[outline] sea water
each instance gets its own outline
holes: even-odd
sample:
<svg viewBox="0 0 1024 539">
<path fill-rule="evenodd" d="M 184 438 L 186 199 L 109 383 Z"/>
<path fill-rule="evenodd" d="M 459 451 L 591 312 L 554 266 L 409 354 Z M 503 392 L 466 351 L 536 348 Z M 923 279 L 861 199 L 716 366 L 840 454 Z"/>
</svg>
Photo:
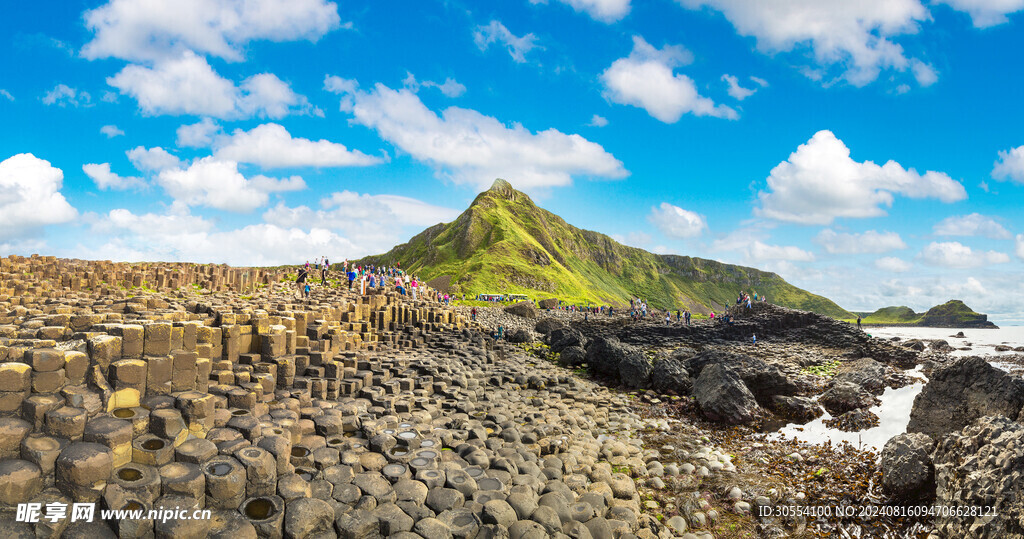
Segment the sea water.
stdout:
<svg viewBox="0 0 1024 539">
<path fill-rule="evenodd" d="M 826 411 L 823 416 L 805 424 L 790 423 L 768 436 L 769 440 L 783 437 L 814 443 L 823 443 L 830 440 L 833 445 L 846 441 L 856 447 L 881 449 L 890 438 L 906 431 L 914 399 L 924 387 L 926 380 L 919 366 L 905 373 L 921 381 L 897 389 L 887 388 L 879 398 L 881 403 L 869 409 L 879 417 L 879 425 L 859 432 L 847 432 L 825 426 L 824 421 L 832 417 Z M 1024 345 L 1024 326 L 1008 326 L 997 329 L 962 329 L 905 327 L 865 327 L 865 331 L 875 337 L 886 339 L 898 337 L 902 340 L 919 339 L 926 340 L 943 339 L 956 349 L 951 354 L 958 357 L 969 356 L 987 357 L 994 366 L 1002 368 L 998 356 L 1020 352 L 997 352 L 994 347 L 1002 345 L 1014 348 Z M 963 338 L 955 337 L 960 330 L 965 334 Z"/>
<path fill-rule="evenodd" d="M 865 327 L 864 330 L 872 336 L 887 339 L 898 336 L 901 340 L 918 339 L 926 340 L 941 339 L 947 341 L 955 350 L 951 355 L 958 356 L 997 356 L 1003 354 L 1012 354 L 1020 352 L 996 352 L 995 347 L 999 345 L 1004 345 L 1013 348 L 1024 346 L 1024 326 L 1008 326 L 997 329 L 962 329 L 936 328 L 902 327 Z M 964 338 L 954 337 L 960 332 L 964 333 Z M 970 348 L 970 350 L 960 350 L 963 348 Z"/>
</svg>

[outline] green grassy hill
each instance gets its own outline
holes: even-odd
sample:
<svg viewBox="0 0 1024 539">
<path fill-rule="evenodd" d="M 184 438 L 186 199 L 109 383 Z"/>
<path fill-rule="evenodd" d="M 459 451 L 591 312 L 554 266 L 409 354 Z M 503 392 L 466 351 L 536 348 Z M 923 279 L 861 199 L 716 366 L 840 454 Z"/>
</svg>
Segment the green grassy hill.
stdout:
<svg viewBox="0 0 1024 539">
<path fill-rule="evenodd" d="M 521 293 L 535 299 L 554 297 L 575 304 L 585 303 L 623 305 L 632 297 L 644 298 L 653 307 L 676 309 L 687 308 L 696 313 L 719 311 L 732 304 L 740 291 L 757 292 L 776 304 L 817 312 L 839 318 L 848 318 L 852 315 L 828 299 L 794 287 L 774 273 L 687 256 L 659 255 L 620 244 L 606 235 L 573 227 L 557 216 L 536 206 L 528 196 L 499 178 L 490 189 L 478 195 L 469 208 L 451 223 L 434 225 L 386 254 L 366 258 L 358 262 L 390 266 L 399 261 L 404 269 L 467 297 L 482 293 Z"/>
<path fill-rule="evenodd" d="M 911 308 L 904 306 L 890 306 L 878 310 L 863 317 L 862 322 L 868 324 L 917 324 L 921 321 L 922 314 L 914 312 Z"/>
<path fill-rule="evenodd" d="M 987 321 L 987 315 L 976 312 L 959 300 L 951 300 L 944 304 L 933 307 L 926 312 L 922 317 L 920 324 L 924 326 L 941 327 L 996 327 L 991 322 Z"/>
</svg>

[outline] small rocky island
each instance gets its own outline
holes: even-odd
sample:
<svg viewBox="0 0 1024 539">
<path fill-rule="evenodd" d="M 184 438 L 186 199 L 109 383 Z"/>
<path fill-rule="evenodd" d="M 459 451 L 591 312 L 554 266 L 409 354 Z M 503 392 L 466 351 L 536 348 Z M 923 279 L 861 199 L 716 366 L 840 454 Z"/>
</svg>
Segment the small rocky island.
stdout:
<svg viewBox="0 0 1024 539">
<path fill-rule="evenodd" d="M 916 313 L 908 307 L 904 306 L 883 308 L 871 313 L 855 313 L 861 316 L 863 324 L 879 326 L 905 326 L 947 328 L 968 329 L 999 329 L 996 325 L 988 320 L 986 314 L 977 313 L 961 301 L 955 299 L 931 308 L 924 313 Z"/>
</svg>

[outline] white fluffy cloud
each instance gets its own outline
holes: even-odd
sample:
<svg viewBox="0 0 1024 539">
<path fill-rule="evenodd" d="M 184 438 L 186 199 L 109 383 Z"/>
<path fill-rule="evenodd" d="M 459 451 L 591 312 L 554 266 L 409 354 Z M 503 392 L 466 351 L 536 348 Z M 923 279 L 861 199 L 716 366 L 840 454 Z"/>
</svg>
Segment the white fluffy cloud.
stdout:
<svg viewBox="0 0 1024 539">
<path fill-rule="evenodd" d="M 446 97 L 458 97 L 465 93 L 466 87 L 454 79 L 449 77 L 442 83 L 438 83 L 430 81 L 423 82 L 424 86 L 438 88 Z"/>
<path fill-rule="evenodd" d="M 1018 234 L 1015 238 L 1015 253 L 1018 258 L 1024 259 L 1024 234 Z"/>
<path fill-rule="evenodd" d="M 752 95 L 757 91 L 757 88 L 748 89 L 741 86 L 737 77 L 727 74 L 722 76 L 721 80 L 727 83 L 728 87 L 727 93 L 736 100 L 743 100 Z"/>
<path fill-rule="evenodd" d="M 608 125 L 608 121 L 606 118 L 596 114 L 594 114 L 591 120 L 587 125 L 594 127 L 604 127 Z"/>
<path fill-rule="evenodd" d="M 162 170 L 155 181 L 176 201 L 191 206 L 199 205 L 236 212 L 247 212 L 268 204 L 269 193 L 300 190 L 307 186 L 301 177 L 295 176 L 285 179 L 275 179 L 260 175 L 247 180 L 237 169 L 237 163 L 230 161 L 221 161 L 211 157 L 206 157 L 193 162 L 187 169 L 175 168 Z"/>
<path fill-rule="evenodd" d="M 60 192 L 63 180 L 63 171 L 52 166 L 50 162 L 40 159 L 29 153 L 13 155 L 0 163 L 0 240 L 14 238 L 28 234 L 42 226 L 69 222 L 77 216 L 77 211 L 71 206 Z"/>
<path fill-rule="evenodd" d="M 459 215 L 459 210 L 432 205 L 416 199 L 395 195 L 377 195 L 361 194 L 349 191 L 334 192 L 320 201 L 321 210 L 314 210 L 306 206 L 290 207 L 280 204 L 266 211 L 263 217 L 267 223 L 288 227 L 301 226 L 313 223 L 330 228 L 345 229 L 357 221 L 373 221 L 395 225 L 413 225 L 419 227 L 427 227 L 443 222 L 450 222 Z"/>
<path fill-rule="evenodd" d="M 314 41 L 341 25 L 336 3 L 321 0 L 113 0 L 84 14 L 85 25 L 96 36 L 82 48 L 82 56 L 91 59 L 113 57 L 135 61 L 158 60 L 190 50 L 234 61 L 242 60 L 242 46 L 253 40 L 285 41 L 300 40 Z"/>
<path fill-rule="evenodd" d="M 432 81 L 418 81 L 413 74 L 409 72 L 403 82 L 404 87 L 409 89 L 414 92 L 418 92 L 420 87 L 429 87 L 436 88 L 442 92 L 445 96 L 453 98 L 458 97 L 465 93 L 466 87 L 454 79 L 449 76 L 443 83 L 439 83 Z M 336 92 L 336 88 L 331 90 Z"/>
<path fill-rule="evenodd" d="M 121 136 L 125 134 L 123 130 L 119 129 L 116 125 L 105 125 L 101 127 L 100 132 L 105 135 L 109 138 L 113 138 L 119 136 Z"/>
<path fill-rule="evenodd" d="M 897 194 L 913 198 L 933 198 L 949 203 L 965 199 L 967 195 L 962 185 L 943 173 L 931 171 L 920 174 L 891 160 L 880 166 L 870 161 L 857 162 L 850 158 L 850 149 L 830 131 L 824 130 L 815 134 L 807 143 L 803 144 L 785 161 L 773 168 L 767 180 L 768 190 L 759 193 L 760 207 L 754 209 L 756 215 L 783 221 L 805 224 L 830 224 L 837 218 L 862 218 L 886 215 L 883 206 L 890 208 Z"/>
<path fill-rule="evenodd" d="M 419 200 L 397 195 L 369 195 L 346 191 L 333 193 L 320 201 L 320 210 L 305 206 L 289 207 L 282 202 L 264 212 L 262 222 L 231 230 L 218 230 L 215 221 L 190 214 L 187 205 L 176 202 L 163 214 L 137 214 L 127 209 L 117 209 L 103 215 L 91 215 L 92 229 L 99 245 L 86 247 L 98 258 L 129 261 L 152 260 L 227 263 L 237 266 L 299 264 L 315 256 L 325 255 L 334 260 L 348 259 L 384 252 L 403 239 L 407 227 L 421 227 L 455 219 L 459 211 L 425 203 Z"/>
<path fill-rule="evenodd" d="M 648 218 L 664 235 L 675 238 L 692 238 L 700 235 L 708 228 L 704 217 L 696 213 L 662 201 L 658 207 L 652 207 Z"/>
<path fill-rule="evenodd" d="M 441 174 L 458 183 L 468 183 L 485 189 L 498 177 L 507 178 L 520 188 L 532 188 L 570 185 L 574 175 L 607 178 L 621 178 L 629 175 L 620 161 L 597 144 L 575 134 L 567 135 L 553 128 L 534 133 L 519 124 L 506 125 L 494 118 L 469 109 L 449 107 L 439 115 L 425 106 L 416 94 L 407 89 L 395 90 L 378 83 L 370 92 L 355 90 L 355 82 L 329 77 L 324 86 L 345 91 L 352 88 L 353 93 L 343 95 L 343 105 L 354 114 L 354 122 L 374 129 L 381 137 L 418 160 L 430 164 Z"/>
<path fill-rule="evenodd" d="M 86 164 L 82 166 L 83 171 L 96 185 L 101 190 L 125 190 L 135 188 L 139 188 L 145 185 L 144 181 L 138 177 L 124 177 L 111 172 L 109 163 L 102 163 L 100 164 Z"/>
<path fill-rule="evenodd" d="M 238 129 L 228 136 L 219 137 L 214 141 L 215 149 L 214 155 L 218 160 L 223 160 L 255 164 L 265 168 L 300 167 L 328 167 L 367 166 L 382 162 L 382 158 L 365 155 L 357 150 L 350 150 L 341 144 L 324 140 L 314 141 L 302 138 L 293 138 L 284 127 L 278 124 L 268 123 L 256 127 L 249 131 Z"/>
<path fill-rule="evenodd" d="M 667 45 L 661 49 L 656 49 L 639 36 L 633 36 L 634 45 L 630 56 L 616 60 L 601 75 L 605 98 L 616 103 L 634 106 L 644 109 L 652 116 L 665 123 L 675 123 L 685 112 L 700 116 L 710 116 L 733 119 L 738 117 L 736 111 L 724 105 L 715 105 L 712 100 L 699 94 L 693 80 L 685 75 L 672 73 L 675 68 L 691 62 L 691 54 L 681 47 Z"/>
<path fill-rule="evenodd" d="M 938 0 L 939 3 L 947 4 L 957 10 L 967 12 L 971 16 L 974 26 L 978 28 L 990 27 L 1008 22 L 1007 15 L 1024 9 L 1024 0 Z"/>
<path fill-rule="evenodd" d="M 0 97 L 2 97 L 10 101 L 15 101 L 14 97 L 10 92 L 5 89 L 0 88 Z"/>
<path fill-rule="evenodd" d="M 826 252 L 833 254 L 848 254 L 881 253 L 893 250 L 904 249 L 908 247 L 896 232 L 879 232 L 872 230 L 861 233 L 838 233 L 830 229 L 825 229 L 815 236 L 814 241 L 823 247 Z"/>
<path fill-rule="evenodd" d="M 300 264 L 315 254 L 341 258 L 371 254 L 337 233 L 322 227 L 283 227 L 262 222 L 237 229 L 221 231 L 216 230 L 213 222 L 190 214 L 185 207 L 173 206 L 167 214 L 136 214 L 126 209 L 115 209 L 98 219 L 93 228 L 95 233 L 104 235 L 103 244 L 89 248 L 99 258 L 120 261 L 182 261 L 206 263 L 226 263 L 236 266 L 260 266 L 290 264 Z"/>
<path fill-rule="evenodd" d="M 72 106 L 70 107 L 88 106 L 92 103 L 90 94 L 84 91 L 80 91 L 62 83 L 57 85 L 43 96 L 42 102 L 47 105 L 56 105 L 62 107 Z"/>
<path fill-rule="evenodd" d="M 511 32 L 500 22 L 494 19 L 487 25 L 479 25 L 473 30 L 474 41 L 480 50 L 484 51 L 492 44 L 497 43 L 505 46 L 515 62 L 520 63 L 526 62 L 525 54 L 537 47 L 537 37 L 531 33 L 518 37 Z"/>
<path fill-rule="evenodd" d="M 193 124 L 188 124 L 180 126 L 176 131 L 177 136 L 176 140 L 179 147 L 206 147 L 212 145 L 215 135 L 220 132 L 220 127 L 212 118 L 205 117 L 201 120 Z"/>
<path fill-rule="evenodd" d="M 262 73 L 247 78 L 238 86 L 216 73 L 205 59 L 188 50 L 179 56 L 159 61 L 152 67 L 134 64 L 127 66 L 114 76 L 106 79 L 107 83 L 137 101 L 140 109 L 145 115 L 196 115 L 233 119 L 253 117 L 281 118 L 291 113 L 317 113 L 310 106 L 307 98 L 292 91 L 289 85 L 271 73 Z"/>
<path fill-rule="evenodd" d="M 1009 262 L 1010 258 L 1007 254 L 995 251 L 977 251 L 958 242 L 932 242 L 922 250 L 918 256 L 920 260 L 930 265 L 948 268 L 972 268 Z"/>
<path fill-rule="evenodd" d="M 1004 151 L 999 151 L 997 160 L 991 174 L 993 178 L 1001 181 L 1008 180 L 1018 183 L 1024 183 L 1024 145 Z"/>
<path fill-rule="evenodd" d="M 1011 233 L 993 218 L 976 213 L 967 215 L 947 217 L 935 225 L 933 229 L 935 234 L 943 236 L 982 236 L 994 239 L 1008 239 L 1012 237 Z"/>
<path fill-rule="evenodd" d="M 744 264 L 756 264 L 767 261 L 785 261 L 806 262 L 815 261 L 814 254 L 795 246 L 784 246 L 765 243 L 768 238 L 766 233 L 762 228 L 739 228 L 722 237 L 715 240 L 712 244 L 712 251 L 726 252 L 739 254 Z"/>
<path fill-rule="evenodd" d="M 893 257 L 882 257 L 874 261 L 874 266 L 879 269 L 895 273 L 901 273 L 909 271 L 912 267 L 911 263 L 899 258 Z"/>
<path fill-rule="evenodd" d="M 739 34 L 756 38 L 758 50 L 768 53 L 808 50 L 815 66 L 804 70 L 809 76 L 820 79 L 826 75 L 821 71 L 838 68 L 846 80 L 857 86 L 862 86 L 875 80 L 883 68 L 906 72 L 916 61 L 907 57 L 902 47 L 893 41 L 897 36 L 917 33 L 919 23 L 929 19 L 929 13 L 919 0 L 764 0 L 753 2 L 746 0 L 676 0 L 684 6 L 693 9 L 707 7 L 720 12 L 733 24 Z"/>
<path fill-rule="evenodd" d="M 629 13 L 631 7 L 630 0 L 556 0 L 562 3 L 571 6 L 575 11 L 586 13 L 595 20 L 606 23 L 611 23 L 619 21 Z M 530 0 L 532 4 L 546 3 L 546 0 Z"/>
<path fill-rule="evenodd" d="M 147 149 L 141 145 L 126 152 L 127 156 L 137 170 L 144 172 L 158 172 L 167 169 L 176 168 L 181 166 L 181 160 L 177 157 L 160 147 L 156 147 Z"/>
<path fill-rule="evenodd" d="M 814 254 L 795 246 L 783 246 L 766 244 L 760 241 L 754 241 L 749 247 L 749 257 L 753 260 L 759 261 L 768 260 L 802 261 L 807 262 L 814 261 Z"/>
</svg>

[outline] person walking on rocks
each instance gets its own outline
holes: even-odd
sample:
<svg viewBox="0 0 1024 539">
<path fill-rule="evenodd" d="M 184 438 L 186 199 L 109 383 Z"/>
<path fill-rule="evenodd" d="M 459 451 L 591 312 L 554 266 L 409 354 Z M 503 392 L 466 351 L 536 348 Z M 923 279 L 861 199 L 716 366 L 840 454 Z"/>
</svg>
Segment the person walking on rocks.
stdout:
<svg viewBox="0 0 1024 539">
<path fill-rule="evenodd" d="M 857 323 L 857 328 L 860 329 L 861 329 L 862 325 L 862 320 L 860 316 L 858 314 Z"/>
<path fill-rule="evenodd" d="M 477 317 L 477 311 L 476 307 L 473 307 L 471 310 L 471 317 L 472 321 L 476 321 Z"/>
<path fill-rule="evenodd" d="M 327 285 L 327 278 L 329 266 L 329 262 L 325 259 L 321 271 L 321 283 L 322 287 Z"/>
<path fill-rule="evenodd" d="M 356 277 L 356 273 L 353 267 L 352 269 L 347 272 L 348 286 L 348 288 L 351 292 L 353 283 Z"/>
<path fill-rule="evenodd" d="M 296 281 L 300 295 L 304 292 L 305 283 L 308 276 L 308 272 L 306 268 L 300 266 Z"/>
</svg>

